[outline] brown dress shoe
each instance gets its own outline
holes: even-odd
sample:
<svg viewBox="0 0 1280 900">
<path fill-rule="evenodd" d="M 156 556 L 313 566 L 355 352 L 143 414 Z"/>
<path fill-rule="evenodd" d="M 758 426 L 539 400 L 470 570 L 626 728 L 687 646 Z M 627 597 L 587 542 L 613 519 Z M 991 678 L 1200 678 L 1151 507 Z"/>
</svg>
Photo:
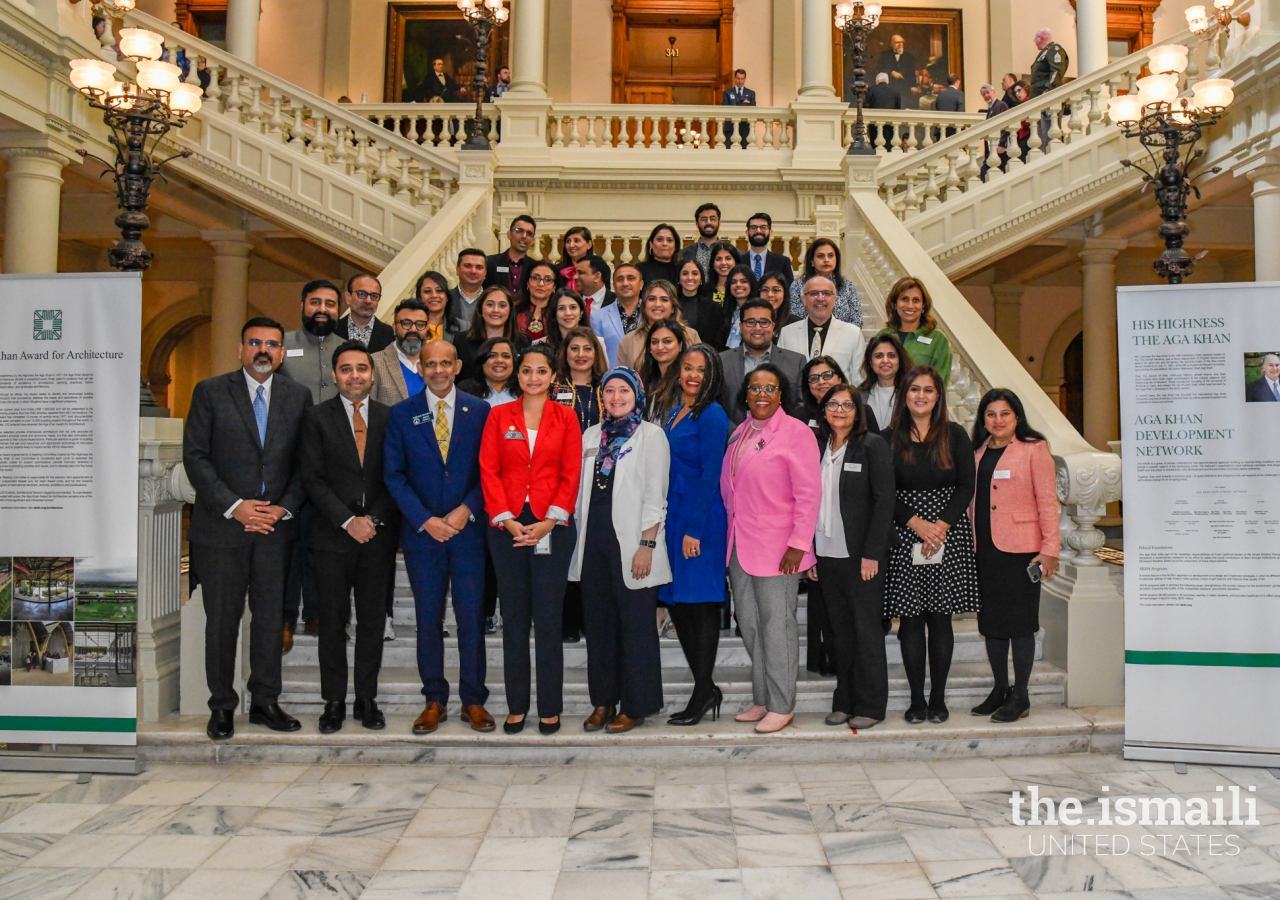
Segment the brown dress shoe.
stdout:
<svg viewBox="0 0 1280 900">
<path fill-rule="evenodd" d="M 282 655 L 287 654 L 291 651 L 294 641 L 295 624 L 287 621 L 283 625 Z"/>
<path fill-rule="evenodd" d="M 605 727 L 606 731 L 613 734 L 619 734 L 627 732 L 644 722 L 644 717 L 636 719 L 632 719 L 624 714 L 617 714 Z"/>
<path fill-rule="evenodd" d="M 467 720 L 473 730 L 480 732 L 494 731 L 496 724 L 494 718 L 481 704 L 461 706 L 462 717 Z"/>
<path fill-rule="evenodd" d="M 318 619 L 311 618 L 305 620 L 305 634 L 313 636 L 318 636 L 319 630 Z"/>
<path fill-rule="evenodd" d="M 587 732 L 595 732 L 600 730 L 606 726 L 615 716 L 615 711 L 614 707 L 595 707 L 592 713 L 583 723 L 583 729 Z"/>
<path fill-rule="evenodd" d="M 415 721 L 412 728 L 413 734 L 428 734 L 437 730 L 439 723 L 447 720 L 447 712 L 444 706 L 436 701 L 429 701 L 422 712 Z"/>
</svg>

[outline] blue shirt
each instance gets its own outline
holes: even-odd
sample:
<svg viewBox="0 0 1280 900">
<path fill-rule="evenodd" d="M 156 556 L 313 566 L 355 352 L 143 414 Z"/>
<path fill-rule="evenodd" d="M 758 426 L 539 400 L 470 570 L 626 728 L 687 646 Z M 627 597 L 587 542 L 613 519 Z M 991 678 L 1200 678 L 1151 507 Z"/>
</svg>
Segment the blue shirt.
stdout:
<svg viewBox="0 0 1280 900">
<path fill-rule="evenodd" d="M 425 389 L 425 382 L 416 368 L 412 368 L 405 366 L 402 361 L 401 367 L 409 397 L 415 396 L 420 393 Z"/>
</svg>

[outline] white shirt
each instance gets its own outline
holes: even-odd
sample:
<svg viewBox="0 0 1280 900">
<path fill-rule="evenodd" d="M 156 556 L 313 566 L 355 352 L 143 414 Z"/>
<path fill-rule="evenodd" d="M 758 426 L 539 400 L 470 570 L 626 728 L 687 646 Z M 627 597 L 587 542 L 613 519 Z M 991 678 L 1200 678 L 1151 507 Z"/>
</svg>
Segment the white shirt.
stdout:
<svg viewBox="0 0 1280 900">
<path fill-rule="evenodd" d="M 874 415 L 881 431 L 890 427 L 895 396 L 895 392 L 892 386 L 887 387 L 876 384 L 869 392 L 867 403 Z"/>
<path fill-rule="evenodd" d="M 599 304 L 602 303 L 607 291 L 607 285 L 603 285 L 600 289 L 591 295 L 587 295 L 588 306 L 593 310 L 600 308 Z"/>
<path fill-rule="evenodd" d="M 833 558 L 848 558 L 840 502 L 839 486 L 845 453 L 848 446 L 847 441 L 841 448 L 833 452 L 828 447 L 824 449 L 821 466 L 821 480 L 822 490 L 819 516 L 815 538 L 815 551 L 818 556 Z"/>
<path fill-rule="evenodd" d="M 274 372 L 263 382 L 259 383 L 248 371 L 242 368 L 249 393 L 251 406 L 256 399 L 259 386 L 263 388 L 263 399 L 269 411 L 272 382 L 274 377 Z M 244 501 L 241 499 L 232 504 L 224 513 L 224 517 L 228 519 L 233 518 L 234 510 Z M 292 513 L 287 511 L 284 520 L 292 519 Z"/>
<path fill-rule="evenodd" d="M 426 391 L 426 397 L 433 417 L 438 413 L 440 400 L 445 402 L 445 416 L 450 435 L 453 433 L 457 395 L 456 387 L 451 386 L 448 394 L 444 397 L 439 397 L 428 387 Z"/>
</svg>

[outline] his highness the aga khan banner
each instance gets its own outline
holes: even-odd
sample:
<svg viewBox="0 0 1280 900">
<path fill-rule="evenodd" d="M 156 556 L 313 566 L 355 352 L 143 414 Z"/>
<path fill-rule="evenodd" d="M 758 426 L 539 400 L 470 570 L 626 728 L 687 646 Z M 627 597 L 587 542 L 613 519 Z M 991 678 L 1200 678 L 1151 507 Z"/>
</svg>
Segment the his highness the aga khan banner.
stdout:
<svg viewBox="0 0 1280 900">
<path fill-rule="evenodd" d="M 141 274 L 0 275 L 0 743 L 130 745 L 136 743 L 135 649 L 137 625 L 137 499 Z"/>
</svg>

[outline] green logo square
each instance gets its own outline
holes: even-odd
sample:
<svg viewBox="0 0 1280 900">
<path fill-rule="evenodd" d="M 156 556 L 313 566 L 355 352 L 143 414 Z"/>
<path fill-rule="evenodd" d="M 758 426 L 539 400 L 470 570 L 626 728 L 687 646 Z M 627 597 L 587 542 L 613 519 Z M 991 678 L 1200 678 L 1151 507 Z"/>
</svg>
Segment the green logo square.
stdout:
<svg viewBox="0 0 1280 900">
<path fill-rule="evenodd" d="M 33 337 L 36 340 L 62 340 L 62 310 L 34 310 Z"/>
</svg>

